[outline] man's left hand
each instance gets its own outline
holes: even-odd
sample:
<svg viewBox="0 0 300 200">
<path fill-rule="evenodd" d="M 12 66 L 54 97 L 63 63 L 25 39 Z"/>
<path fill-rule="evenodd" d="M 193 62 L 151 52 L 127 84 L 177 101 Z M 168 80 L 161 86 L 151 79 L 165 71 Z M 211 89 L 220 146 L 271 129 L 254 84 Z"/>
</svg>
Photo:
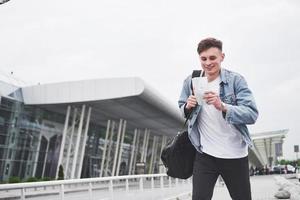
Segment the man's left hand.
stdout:
<svg viewBox="0 0 300 200">
<path fill-rule="evenodd" d="M 222 105 L 222 102 L 218 94 L 214 92 L 210 91 L 206 91 L 208 92 L 205 92 L 203 98 L 205 102 L 209 105 L 214 105 L 214 106 L 217 110 L 224 111 L 224 109 Z"/>
</svg>

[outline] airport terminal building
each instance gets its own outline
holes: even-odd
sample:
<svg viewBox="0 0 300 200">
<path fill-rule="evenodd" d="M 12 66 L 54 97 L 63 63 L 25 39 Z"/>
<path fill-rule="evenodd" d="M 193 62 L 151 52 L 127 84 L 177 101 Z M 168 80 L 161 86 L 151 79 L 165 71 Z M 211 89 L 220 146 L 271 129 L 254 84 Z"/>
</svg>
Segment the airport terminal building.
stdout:
<svg viewBox="0 0 300 200">
<path fill-rule="evenodd" d="M 182 127 L 184 120 L 180 114 L 179 109 L 170 105 L 140 78 L 109 78 L 105 79 L 87 80 L 47 84 L 22 87 L 0 80 L 0 181 L 5 181 L 10 177 L 15 176 L 25 179 L 32 177 L 50 177 L 54 178 L 58 176 L 59 166 L 63 168 L 65 179 L 74 179 L 84 177 L 98 177 L 150 173 L 161 173 L 165 171 L 160 159 L 160 154 L 168 139 L 176 134 Z M 253 135 L 254 145 L 249 154 L 250 165 L 256 166 L 273 165 L 278 157 L 282 155 L 282 143 L 288 130 L 281 130 Z"/>
</svg>

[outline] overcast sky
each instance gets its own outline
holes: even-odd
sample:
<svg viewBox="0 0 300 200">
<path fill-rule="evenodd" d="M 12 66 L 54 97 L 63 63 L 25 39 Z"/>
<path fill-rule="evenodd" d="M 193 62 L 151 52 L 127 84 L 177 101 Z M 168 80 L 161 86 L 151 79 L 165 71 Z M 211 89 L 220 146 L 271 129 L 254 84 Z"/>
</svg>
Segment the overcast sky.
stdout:
<svg viewBox="0 0 300 200">
<path fill-rule="evenodd" d="M 284 156 L 289 159 L 294 159 L 293 145 L 300 144 L 300 123 L 299 119 L 300 107 L 300 49 L 300 2 L 296 0 L 244 0 L 218 1 L 214 0 L 204 1 L 153 0 L 149 1 L 133 0 L 25 0 L 12 0 L 0 6 L 0 74 L 8 74 L 13 71 L 13 77 L 23 81 L 26 85 L 34 84 L 109 77 L 124 77 L 135 76 L 140 77 L 153 87 L 173 105 L 177 107 L 177 101 L 184 78 L 195 69 L 199 69 L 200 65 L 196 50 L 198 42 L 205 37 L 215 37 L 222 40 L 225 54 L 225 60 L 222 66 L 240 73 L 245 77 L 255 96 L 260 113 L 257 123 L 249 127 L 252 133 L 284 129 L 290 130 L 284 144 Z"/>
</svg>

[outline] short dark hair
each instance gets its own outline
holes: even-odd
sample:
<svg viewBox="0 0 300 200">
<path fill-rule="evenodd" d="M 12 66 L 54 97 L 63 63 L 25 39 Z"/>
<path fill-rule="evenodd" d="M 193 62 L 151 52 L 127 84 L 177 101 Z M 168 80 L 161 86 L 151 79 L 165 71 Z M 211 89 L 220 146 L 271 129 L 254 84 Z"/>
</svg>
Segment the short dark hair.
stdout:
<svg viewBox="0 0 300 200">
<path fill-rule="evenodd" d="M 219 49 L 221 52 L 222 50 L 222 41 L 219 40 L 214 38 L 207 38 L 202 40 L 201 40 L 198 45 L 197 50 L 198 54 L 199 54 L 204 51 L 210 48 L 215 47 Z"/>
</svg>

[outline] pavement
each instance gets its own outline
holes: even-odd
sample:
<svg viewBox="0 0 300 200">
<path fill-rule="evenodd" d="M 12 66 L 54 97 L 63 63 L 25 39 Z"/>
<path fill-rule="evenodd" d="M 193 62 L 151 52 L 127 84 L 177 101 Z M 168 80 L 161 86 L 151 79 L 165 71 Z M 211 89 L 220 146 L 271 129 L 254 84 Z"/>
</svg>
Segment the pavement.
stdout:
<svg viewBox="0 0 300 200">
<path fill-rule="evenodd" d="M 252 200 L 275 200 L 274 194 L 278 191 L 278 187 L 275 182 L 274 175 L 263 175 L 261 176 L 256 176 L 250 177 L 252 196 Z M 226 187 L 227 186 L 222 186 L 224 187 L 215 187 L 213 198 L 212 200 L 231 200 L 230 196 Z"/>
</svg>

